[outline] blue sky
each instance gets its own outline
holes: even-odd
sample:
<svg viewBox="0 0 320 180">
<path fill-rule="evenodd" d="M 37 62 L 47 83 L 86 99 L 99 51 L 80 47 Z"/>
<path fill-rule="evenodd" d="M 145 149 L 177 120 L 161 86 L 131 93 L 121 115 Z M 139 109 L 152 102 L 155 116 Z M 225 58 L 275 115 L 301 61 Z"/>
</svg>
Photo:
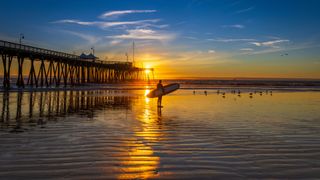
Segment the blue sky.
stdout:
<svg viewBox="0 0 320 180">
<path fill-rule="evenodd" d="M 299 77 L 320 78 L 320 20 L 320 1 L 314 0 L 303 1 L 267 0 L 254 1 L 244 0 L 226 0 L 222 1 L 204 0 L 111 0 L 71 1 L 47 0 L 41 1 L 33 0 L 4 0 L 0 6 L 1 24 L 0 35 L 1 39 L 18 42 L 20 32 L 25 35 L 24 43 L 74 53 L 90 52 L 90 48 L 94 46 L 96 54 L 102 59 L 115 60 L 125 60 L 126 51 L 131 59 L 131 43 L 135 40 L 137 52 L 137 65 L 155 67 L 159 69 L 158 76 L 197 77 L 217 76 L 222 77 Z"/>
</svg>

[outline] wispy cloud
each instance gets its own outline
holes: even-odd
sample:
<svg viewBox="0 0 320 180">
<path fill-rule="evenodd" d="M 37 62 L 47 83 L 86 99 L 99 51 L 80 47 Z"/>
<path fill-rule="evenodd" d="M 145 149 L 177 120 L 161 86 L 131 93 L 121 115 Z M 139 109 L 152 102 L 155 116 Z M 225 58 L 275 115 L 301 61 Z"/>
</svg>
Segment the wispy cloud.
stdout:
<svg viewBox="0 0 320 180">
<path fill-rule="evenodd" d="M 92 25 L 97 25 L 101 22 L 96 22 L 94 21 L 90 22 L 82 21 L 74 19 L 62 19 L 64 20 L 60 20 L 52 22 L 53 23 L 68 23 L 72 24 L 85 25 L 89 26 Z"/>
<path fill-rule="evenodd" d="M 158 11 L 155 10 L 122 10 L 118 11 L 109 11 L 101 15 L 100 18 L 105 18 L 113 16 L 117 16 L 129 14 L 138 13 L 153 13 Z"/>
<path fill-rule="evenodd" d="M 248 53 L 248 54 L 253 55 L 265 54 L 272 53 L 280 52 L 285 50 L 287 51 L 291 49 L 286 49 L 279 47 L 281 48 L 269 48 L 257 51 L 253 51 Z"/>
<path fill-rule="evenodd" d="M 89 26 L 97 26 L 101 28 L 105 28 L 119 26 L 134 25 L 145 26 L 152 25 L 149 23 L 155 23 L 160 21 L 160 19 L 149 19 L 145 20 L 129 21 L 112 21 L 108 22 L 100 21 L 83 21 L 71 19 L 66 19 L 62 20 L 59 20 L 52 23 L 65 23 L 82 25 Z"/>
<path fill-rule="evenodd" d="M 278 39 L 280 40 L 276 40 L 261 42 L 251 42 L 251 44 L 252 44 L 259 47 L 264 47 L 262 46 L 267 47 L 276 47 L 274 48 L 279 47 L 275 45 L 281 43 L 285 42 L 289 42 L 289 40 L 283 39 Z"/>
<path fill-rule="evenodd" d="M 168 41 L 174 39 L 176 36 L 173 34 L 168 33 L 164 33 L 149 29 L 133 29 L 131 30 L 127 30 L 127 32 L 126 34 L 111 36 L 107 36 L 108 38 L 117 39 L 129 39 L 146 40 L 153 40 L 164 41 Z"/>
<path fill-rule="evenodd" d="M 212 50 L 208 50 L 208 53 L 211 54 L 215 53 L 217 51 L 210 49 Z"/>
<path fill-rule="evenodd" d="M 228 39 L 222 38 L 219 38 L 215 39 L 207 39 L 208 41 L 221 42 L 226 42 L 224 43 L 233 42 L 242 42 L 255 41 L 255 39 L 249 39 L 243 38 L 237 39 L 229 38 L 231 39 L 227 38 Z"/>
<path fill-rule="evenodd" d="M 109 40 L 107 44 L 111 46 L 117 45 L 121 45 L 128 40 L 133 40 L 131 39 L 139 40 L 140 43 L 157 43 L 156 41 L 163 43 L 168 42 L 176 38 L 177 34 L 164 30 L 170 25 L 158 23 L 162 20 L 160 19 L 150 19 L 126 20 L 115 20 L 111 17 L 116 17 L 121 15 L 137 13 L 149 13 L 158 12 L 155 10 L 124 10 L 122 11 L 110 11 L 105 13 L 100 16 L 101 18 L 105 18 L 104 20 L 98 19 L 90 21 L 85 21 L 77 19 L 61 19 L 50 23 L 63 24 L 67 24 L 83 26 L 99 28 L 103 30 L 107 30 L 106 34 L 102 35 L 98 37 L 91 35 L 70 31 L 66 33 L 68 33 L 81 38 L 87 41 L 91 44 L 105 44 L 106 41 L 101 41 L 107 37 Z"/>
<path fill-rule="evenodd" d="M 102 41 L 102 38 L 97 36 L 86 34 L 78 32 L 64 30 L 61 32 L 63 32 L 79 37 L 84 40 L 88 41 L 89 44 L 94 44 L 100 41 L 101 39 Z"/>
<path fill-rule="evenodd" d="M 253 6 L 245 9 L 243 9 L 239 10 L 234 13 L 235 14 L 239 14 L 247 12 L 252 10 L 256 7 Z"/>
<path fill-rule="evenodd" d="M 243 51 L 253 51 L 253 49 L 251 48 L 243 48 L 239 50 Z"/>
<path fill-rule="evenodd" d="M 234 24 L 232 25 L 223 25 L 220 27 L 227 28 L 234 28 L 241 29 L 245 28 L 245 26 L 240 24 Z"/>
<path fill-rule="evenodd" d="M 272 53 L 283 52 L 288 52 L 298 50 L 307 49 L 311 48 L 320 47 L 318 44 L 315 44 L 311 42 L 307 42 L 303 43 L 295 44 L 290 44 L 290 45 L 286 47 L 276 46 L 276 48 L 272 47 L 272 46 L 270 47 L 268 46 L 264 48 L 259 50 L 248 51 L 244 51 L 240 54 L 243 55 L 243 54 L 250 55 L 256 55 Z M 243 48 L 246 49 L 252 49 L 250 48 Z M 291 42 L 289 41 L 284 41 L 287 42 Z M 266 43 L 269 44 L 271 43 Z"/>
<path fill-rule="evenodd" d="M 113 40 L 109 43 L 112 45 L 117 45 L 121 43 L 122 41 L 123 40 L 119 40 L 115 39 L 116 40 Z"/>
<path fill-rule="evenodd" d="M 148 20 L 144 20 L 132 21 L 128 21 L 112 22 L 104 22 L 100 25 L 104 28 L 115 26 L 131 25 L 147 25 L 149 23 L 155 23 L 160 21 L 160 19 L 150 19 Z"/>
<path fill-rule="evenodd" d="M 144 23 L 140 25 L 137 26 L 137 28 L 148 28 L 153 27 L 154 28 L 163 29 L 169 27 L 169 25 L 167 24 L 153 24 L 157 22 L 153 22 L 151 23 Z"/>
</svg>

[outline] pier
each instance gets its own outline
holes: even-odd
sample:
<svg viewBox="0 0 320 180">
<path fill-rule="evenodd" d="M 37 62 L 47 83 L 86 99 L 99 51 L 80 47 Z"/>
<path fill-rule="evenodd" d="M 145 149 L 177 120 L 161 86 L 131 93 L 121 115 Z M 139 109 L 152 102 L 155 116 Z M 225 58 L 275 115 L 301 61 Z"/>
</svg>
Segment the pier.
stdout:
<svg viewBox="0 0 320 180">
<path fill-rule="evenodd" d="M 57 86 L 55 87 L 71 85 L 69 86 L 83 85 L 91 83 L 99 84 L 108 83 L 113 83 L 145 79 L 145 68 L 139 68 L 134 66 L 132 62 L 112 61 L 102 61 L 97 59 L 87 60 L 89 59 L 84 59 L 77 55 L 36 47 L 0 40 L 0 51 L 3 68 L 3 89 L 9 89 L 12 83 L 15 83 L 18 88 L 24 88 L 25 86 L 34 87 L 46 87 Z M 17 60 L 17 67 L 16 82 L 11 82 L 12 78 L 11 68 L 13 60 Z M 29 69 L 26 79 L 24 76 L 24 69 Z M 25 61 L 30 61 L 30 67 L 25 67 Z M 39 66 L 35 66 L 35 62 L 39 64 Z M 152 71 L 154 69 L 147 69 Z"/>
</svg>

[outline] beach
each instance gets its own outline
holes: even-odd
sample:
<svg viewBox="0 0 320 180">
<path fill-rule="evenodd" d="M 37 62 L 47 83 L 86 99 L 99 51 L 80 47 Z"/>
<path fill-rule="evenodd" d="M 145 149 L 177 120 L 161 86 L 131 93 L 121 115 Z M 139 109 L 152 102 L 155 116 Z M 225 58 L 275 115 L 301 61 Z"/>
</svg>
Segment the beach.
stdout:
<svg viewBox="0 0 320 180">
<path fill-rule="evenodd" d="M 0 94 L 1 105 L 0 154 L 0 179 L 200 179 L 218 179 L 297 178 L 320 178 L 320 170 L 320 114 L 318 110 L 320 103 L 320 91 L 299 91 L 275 90 L 271 92 L 246 90 L 238 94 L 226 89 L 221 89 L 218 94 L 216 89 L 182 89 L 163 97 L 163 108 L 158 109 L 156 99 L 149 99 L 144 96 L 149 90 L 101 90 L 65 91 L 13 92 Z M 32 106 L 30 111 L 30 101 Z"/>
</svg>

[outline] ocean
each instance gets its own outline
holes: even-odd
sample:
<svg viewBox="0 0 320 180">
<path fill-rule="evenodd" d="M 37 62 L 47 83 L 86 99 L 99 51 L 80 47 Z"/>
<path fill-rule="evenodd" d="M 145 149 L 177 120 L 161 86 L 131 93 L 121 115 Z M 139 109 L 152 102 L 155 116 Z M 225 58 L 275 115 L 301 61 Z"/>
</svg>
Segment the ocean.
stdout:
<svg viewBox="0 0 320 180">
<path fill-rule="evenodd" d="M 145 96 L 155 84 L 116 84 L 105 86 L 59 88 L 58 90 L 39 88 L 35 91 L 30 89 L 23 91 L 16 89 L 0 92 L 0 179 L 255 179 L 266 178 L 285 179 L 291 178 L 305 179 L 320 179 L 320 94 L 318 82 L 294 82 L 297 86 L 266 82 L 243 84 L 232 84 L 217 80 L 189 82 L 193 80 L 170 80 L 163 83 L 181 82 L 181 89 L 163 97 L 162 108 L 157 108 L 157 99 L 150 99 Z"/>
</svg>

